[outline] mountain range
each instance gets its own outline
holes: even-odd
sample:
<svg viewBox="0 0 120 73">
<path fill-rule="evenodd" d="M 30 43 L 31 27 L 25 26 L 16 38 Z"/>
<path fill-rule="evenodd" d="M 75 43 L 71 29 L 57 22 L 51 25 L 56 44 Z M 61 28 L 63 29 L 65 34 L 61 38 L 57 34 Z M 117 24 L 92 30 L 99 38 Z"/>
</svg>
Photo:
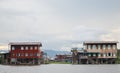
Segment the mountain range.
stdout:
<svg viewBox="0 0 120 73">
<path fill-rule="evenodd" d="M 51 57 L 55 57 L 56 55 L 63 54 L 71 54 L 71 52 L 66 51 L 62 51 L 50 50 L 44 50 L 45 54 L 46 52 L 48 56 Z"/>
</svg>

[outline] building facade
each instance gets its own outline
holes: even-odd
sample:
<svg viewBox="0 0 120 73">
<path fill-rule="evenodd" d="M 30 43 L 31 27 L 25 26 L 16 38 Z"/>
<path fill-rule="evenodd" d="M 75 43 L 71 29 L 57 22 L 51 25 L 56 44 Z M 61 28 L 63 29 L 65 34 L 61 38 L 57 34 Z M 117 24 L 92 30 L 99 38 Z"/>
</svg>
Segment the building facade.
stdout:
<svg viewBox="0 0 120 73">
<path fill-rule="evenodd" d="M 113 41 L 93 41 L 89 42 L 84 42 L 83 45 L 84 47 L 82 53 L 81 51 L 77 51 L 76 60 L 77 58 L 77 63 L 81 63 L 85 64 L 83 63 L 92 64 L 112 64 L 116 63 L 117 57 L 117 43 L 119 42 Z"/>
<path fill-rule="evenodd" d="M 11 42 L 13 43 L 9 43 L 10 47 L 10 64 L 40 64 L 41 62 L 42 56 L 42 52 L 40 48 L 41 46 L 42 48 L 42 44 L 39 42 Z"/>
<path fill-rule="evenodd" d="M 10 53 L 8 52 L 4 52 L 0 53 L 0 58 L 1 64 L 9 64 L 10 62 Z"/>
</svg>

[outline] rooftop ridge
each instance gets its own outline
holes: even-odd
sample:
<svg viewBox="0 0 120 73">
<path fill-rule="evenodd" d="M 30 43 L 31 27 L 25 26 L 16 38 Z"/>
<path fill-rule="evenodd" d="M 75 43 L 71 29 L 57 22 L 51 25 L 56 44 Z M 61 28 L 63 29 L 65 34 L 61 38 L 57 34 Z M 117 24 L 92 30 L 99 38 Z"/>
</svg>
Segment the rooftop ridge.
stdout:
<svg viewBox="0 0 120 73">
<path fill-rule="evenodd" d="M 117 41 L 85 41 L 82 43 L 120 43 Z"/>
<path fill-rule="evenodd" d="M 9 45 L 41 45 L 41 42 L 10 42 Z"/>
</svg>

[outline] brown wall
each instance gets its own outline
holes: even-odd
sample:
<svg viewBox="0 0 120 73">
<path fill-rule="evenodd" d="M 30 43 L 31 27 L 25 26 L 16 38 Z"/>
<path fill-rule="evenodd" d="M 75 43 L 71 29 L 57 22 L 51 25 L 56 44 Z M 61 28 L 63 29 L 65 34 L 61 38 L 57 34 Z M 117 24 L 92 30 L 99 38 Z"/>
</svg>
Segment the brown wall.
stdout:
<svg viewBox="0 0 120 73">
<path fill-rule="evenodd" d="M 40 49 L 40 46 L 36 45 L 16 45 L 11 45 L 10 58 L 41 58 L 42 57 L 42 53 Z M 24 48 L 24 50 L 21 50 L 21 46 L 25 47 Z M 12 47 L 14 46 L 15 48 L 15 50 L 12 50 Z M 35 54 L 39 53 L 41 55 L 38 56 Z M 25 49 L 26 46 L 28 47 L 28 50 Z M 31 51 L 30 47 L 32 46 L 33 48 Z M 28 53 L 28 56 L 25 56 L 26 53 Z M 35 50 L 35 46 L 38 48 L 36 49 Z M 33 54 L 31 57 L 30 54 Z M 17 55 L 20 54 L 20 56 Z M 13 56 L 13 54 L 14 54 L 14 55 Z M 22 54 L 22 55 L 21 56 L 21 54 Z"/>
<path fill-rule="evenodd" d="M 98 44 L 94 43 L 96 44 L 91 43 L 93 44 L 88 43 L 90 44 L 85 44 L 86 46 L 86 51 L 89 52 L 98 52 L 102 55 L 98 57 L 101 58 L 117 58 L 117 48 L 117 44 L 116 43 L 110 44 L 112 43 L 108 44 L 110 43 L 100 44 Z M 113 55 L 111 56 L 107 56 L 103 57 L 104 54 L 109 54 L 107 53 L 112 53 Z M 96 47 L 96 49 L 92 48 L 93 46 L 94 44 Z M 116 47 L 114 50 L 112 46 L 115 45 Z M 107 48 L 103 49 L 103 45 L 107 46 L 105 47 Z M 98 49 L 98 45 L 100 45 L 100 49 Z M 110 48 L 108 50 L 108 45 L 110 45 Z M 89 50 L 88 45 L 91 45 Z M 116 55 L 116 56 L 114 56 L 115 53 Z"/>
</svg>

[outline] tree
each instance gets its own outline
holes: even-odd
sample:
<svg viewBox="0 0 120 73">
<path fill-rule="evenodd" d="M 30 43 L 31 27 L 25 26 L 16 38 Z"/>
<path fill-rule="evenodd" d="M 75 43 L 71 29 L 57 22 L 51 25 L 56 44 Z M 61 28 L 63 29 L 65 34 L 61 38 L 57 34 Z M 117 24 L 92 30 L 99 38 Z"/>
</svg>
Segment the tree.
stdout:
<svg viewBox="0 0 120 73">
<path fill-rule="evenodd" d="M 120 64 L 120 48 L 117 52 L 117 63 Z"/>
</svg>

